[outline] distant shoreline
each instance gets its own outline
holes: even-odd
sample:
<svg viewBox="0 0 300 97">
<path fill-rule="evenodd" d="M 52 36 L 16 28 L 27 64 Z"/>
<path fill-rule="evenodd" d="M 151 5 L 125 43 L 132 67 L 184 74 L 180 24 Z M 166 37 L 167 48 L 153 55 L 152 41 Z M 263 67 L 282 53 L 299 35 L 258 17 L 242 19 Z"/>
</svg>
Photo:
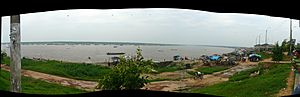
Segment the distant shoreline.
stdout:
<svg viewBox="0 0 300 97">
<path fill-rule="evenodd" d="M 119 46 L 126 45 L 143 45 L 160 46 L 199 46 L 214 47 L 231 48 L 248 48 L 250 47 L 245 47 L 229 46 L 212 45 L 199 45 L 183 44 L 170 44 L 154 43 L 146 43 L 130 42 L 80 42 L 64 41 L 52 41 L 47 42 L 21 42 L 21 45 L 121 45 Z M 4 42 L 6 43 L 0 43 L 3 44 L 9 44 L 9 42 Z"/>
</svg>

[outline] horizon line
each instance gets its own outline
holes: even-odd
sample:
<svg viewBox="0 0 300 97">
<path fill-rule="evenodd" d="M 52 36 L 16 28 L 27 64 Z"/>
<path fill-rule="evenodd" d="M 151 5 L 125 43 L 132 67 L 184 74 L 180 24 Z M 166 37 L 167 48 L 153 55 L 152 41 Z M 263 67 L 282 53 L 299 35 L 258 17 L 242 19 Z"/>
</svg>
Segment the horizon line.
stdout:
<svg viewBox="0 0 300 97">
<path fill-rule="evenodd" d="M 238 48 L 247 48 L 249 47 L 241 46 L 236 46 L 220 45 L 216 45 L 200 44 L 186 44 L 170 43 L 161 43 L 145 42 L 126 42 L 122 41 L 124 42 L 117 41 L 119 42 L 105 41 L 24 41 L 20 43 L 33 42 L 37 43 L 42 42 L 95 42 L 102 43 L 106 42 L 111 43 L 137 43 L 146 44 L 150 44 L 165 45 L 179 45 L 194 46 L 203 46 L 218 47 L 223 47 Z M 1 44 L 6 44 L 11 42 L 1 42 Z"/>
</svg>

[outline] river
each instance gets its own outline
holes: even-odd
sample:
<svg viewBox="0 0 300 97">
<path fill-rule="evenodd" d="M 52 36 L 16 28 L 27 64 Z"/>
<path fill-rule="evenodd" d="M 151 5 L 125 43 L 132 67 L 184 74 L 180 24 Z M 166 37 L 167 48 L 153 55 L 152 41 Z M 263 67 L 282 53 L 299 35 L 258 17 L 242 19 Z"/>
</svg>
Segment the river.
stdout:
<svg viewBox="0 0 300 97">
<path fill-rule="evenodd" d="M 111 57 L 110 55 L 106 55 L 106 53 L 111 52 L 115 53 L 116 52 L 121 52 L 125 53 L 125 56 L 134 56 L 137 48 L 139 46 L 133 45 L 121 45 L 123 46 L 117 45 L 21 45 L 21 55 L 22 57 L 35 58 L 39 58 L 55 60 L 59 60 L 73 62 L 79 62 L 94 63 L 105 62 Z M 235 49 L 229 48 L 216 47 L 198 46 L 167 46 L 139 45 L 142 50 L 142 55 L 143 55 L 145 59 L 152 59 L 155 61 L 173 60 L 173 56 L 178 55 L 185 57 L 185 56 L 189 58 L 198 58 L 202 55 L 205 55 L 220 54 L 232 52 Z M 2 44 L 1 50 L 6 52 L 9 56 L 9 46 L 5 44 L 5 45 Z"/>
</svg>

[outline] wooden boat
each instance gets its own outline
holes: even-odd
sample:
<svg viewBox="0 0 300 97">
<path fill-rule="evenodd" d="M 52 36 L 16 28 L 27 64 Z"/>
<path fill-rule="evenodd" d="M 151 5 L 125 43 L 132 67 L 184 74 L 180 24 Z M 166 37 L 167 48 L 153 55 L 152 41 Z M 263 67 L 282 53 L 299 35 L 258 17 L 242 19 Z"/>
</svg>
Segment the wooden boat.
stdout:
<svg viewBox="0 0 300 97">
<path fill-rule="evenodd" d="M 107 53 L 107 55 L 122 55 L 126 53 L 124 53 L 120 52 L 122 53 Z"/>
</svg>

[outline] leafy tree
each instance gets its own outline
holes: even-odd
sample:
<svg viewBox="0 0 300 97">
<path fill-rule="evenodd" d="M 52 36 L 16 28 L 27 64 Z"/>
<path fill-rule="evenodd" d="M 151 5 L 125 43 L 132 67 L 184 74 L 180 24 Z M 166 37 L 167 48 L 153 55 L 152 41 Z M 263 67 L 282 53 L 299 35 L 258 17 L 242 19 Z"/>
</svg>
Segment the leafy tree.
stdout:
<svg viewBox="0 0 300 97">
<path fill-rule="evenodd" d="M 282 46 L 281 48 L 278 44 L 278 41 L 275 45 L 275 46 L 272 51 L 273 52 L 272 59 L 274 61 L 282 61 L 283 59 L 283 53 Z"/>
<path fill-rule="evenodd" d="M 295 50 L 296 50 L 300 49 L 300 43 L 297 43 L 297 45 L 295 45 Z"/>
<path fill-rule="evenodd" d="M 290 42 L 291 41 L 287 41 L 286 44 L 285 48 L 284 49 L 285 52 L 289 52 L 290 50 L 290 45 L 292 46 L 292 51 L 297 48 L 297 45 L 295 44 L 290 44 Z"/>
<path fill-rule="evenodd" d="M 146 76 L 141 76 L 142 73 L 147 73 L 151 71 L 152 65 L 153 65 L 152 60 L 142 60 L 144 59 L 141 53 L 141 49 L 139 48 L 137 48 L 136 54 L 137 54 L 134 58 L 130 59 L 125 59 L 124 56 L 121 56 L 120 61 L 116 66 L 112 68 L 112 71 L 108 74 L 104 76 L 104 78 L 99 80 L 99 83 L 97 87 L 98 88 L 105 90 L 124 90 L 139 89 L 146 85 L 148 81 L 148 80 Z"/>
<path fill-rule="evenodd" d="M 4 57 L 7 57 L 7 54 L 5 52 L 1 51 L 1 65 L 3 63 Z"/>
<path fill-rule="evenodd" d="M 281 47 L 284 53 L 285 52 L 289 51 L 289 44 L 285 38 L 281 45 Z"/>
</svg>

